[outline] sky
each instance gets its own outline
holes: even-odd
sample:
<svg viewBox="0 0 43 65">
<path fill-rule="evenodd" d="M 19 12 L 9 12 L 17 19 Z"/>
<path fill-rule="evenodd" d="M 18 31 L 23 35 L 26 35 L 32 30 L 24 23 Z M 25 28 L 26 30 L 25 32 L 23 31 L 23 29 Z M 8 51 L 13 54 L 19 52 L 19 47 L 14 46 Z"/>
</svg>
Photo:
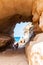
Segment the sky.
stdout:
<svg viewBox="0 0 43 65">
<path fill-rule="evenodd" d="M 14 37 L 22 37 L 23 35 L 23 31 L 24 27 L 29 23 L 25 22 L 26 23 L 20 22 L 22 23 L 18 23 L 15 25 L 14 32 Z"/>
</svg>

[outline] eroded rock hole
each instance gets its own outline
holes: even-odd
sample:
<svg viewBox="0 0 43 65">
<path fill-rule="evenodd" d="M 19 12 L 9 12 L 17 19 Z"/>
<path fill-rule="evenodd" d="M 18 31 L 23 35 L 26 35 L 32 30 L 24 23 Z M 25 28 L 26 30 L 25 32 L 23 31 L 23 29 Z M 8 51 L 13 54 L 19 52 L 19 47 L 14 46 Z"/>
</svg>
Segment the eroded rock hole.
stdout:
<svg viewBox="0 0 43 65">
<path fill-rule="evenodd" d="M 30 39 L 33 34 L 33 27 L 32 22 L 22 22 L 18 23 L 15 25 L 13 37 L 14 37 L 14 41 L 13 48 L 14 46 L 20 48 L 25 47 L 25 45 Z"/>
</svg>

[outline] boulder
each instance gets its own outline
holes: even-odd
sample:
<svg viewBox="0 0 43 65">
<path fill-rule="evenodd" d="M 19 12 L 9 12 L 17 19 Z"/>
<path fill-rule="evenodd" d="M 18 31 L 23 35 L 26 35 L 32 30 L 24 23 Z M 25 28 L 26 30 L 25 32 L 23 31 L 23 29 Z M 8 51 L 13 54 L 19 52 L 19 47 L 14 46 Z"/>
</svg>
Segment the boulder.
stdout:
<svg viewBox="0 0 43 65">
<path fill-rule="evenodd" d="M 43 65 L 43 33 L 39 33 L 41 34 L 37 34 L 33 40 L 29 42 L 31 43 L 27 44 L 25 49 L 27 60 L 29 64 L 30 65 Z"/>
</svg>

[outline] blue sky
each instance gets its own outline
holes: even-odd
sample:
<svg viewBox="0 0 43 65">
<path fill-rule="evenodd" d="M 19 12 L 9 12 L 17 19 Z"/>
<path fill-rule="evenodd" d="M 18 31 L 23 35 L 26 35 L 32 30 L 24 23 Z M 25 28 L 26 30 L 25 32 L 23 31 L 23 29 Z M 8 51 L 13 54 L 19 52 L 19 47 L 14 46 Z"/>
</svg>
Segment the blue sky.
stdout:
<svg viewBox="0 0 43 65">
<path fill-rule="evenodd" d="M 15 25 L 14 32 L 14 37 L 22 37 L 23 35 L 23 31 L 24 27 L 29 23 L 25 22 L 26 23 L 20 22 L 22 23 L 18 23 Z"/>
</svg>

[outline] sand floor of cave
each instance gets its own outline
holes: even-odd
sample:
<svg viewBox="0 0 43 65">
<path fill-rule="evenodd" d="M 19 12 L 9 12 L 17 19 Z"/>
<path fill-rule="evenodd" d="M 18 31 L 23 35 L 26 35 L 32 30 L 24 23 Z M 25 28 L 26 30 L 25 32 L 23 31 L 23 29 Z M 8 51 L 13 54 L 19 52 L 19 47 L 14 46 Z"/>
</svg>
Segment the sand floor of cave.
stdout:
<svg viewBox="0 0 43 65">
<path fill-rule="evenodd" d="M 28 65 L 27 61 L 26 60 L 25 54 L 23 49 L 21 50 L 16 50 L 18 51 L 14 50 L 16 51 L 9 49 L 5 51 L 0 53 L 0 65 Z"/>
</svg>

